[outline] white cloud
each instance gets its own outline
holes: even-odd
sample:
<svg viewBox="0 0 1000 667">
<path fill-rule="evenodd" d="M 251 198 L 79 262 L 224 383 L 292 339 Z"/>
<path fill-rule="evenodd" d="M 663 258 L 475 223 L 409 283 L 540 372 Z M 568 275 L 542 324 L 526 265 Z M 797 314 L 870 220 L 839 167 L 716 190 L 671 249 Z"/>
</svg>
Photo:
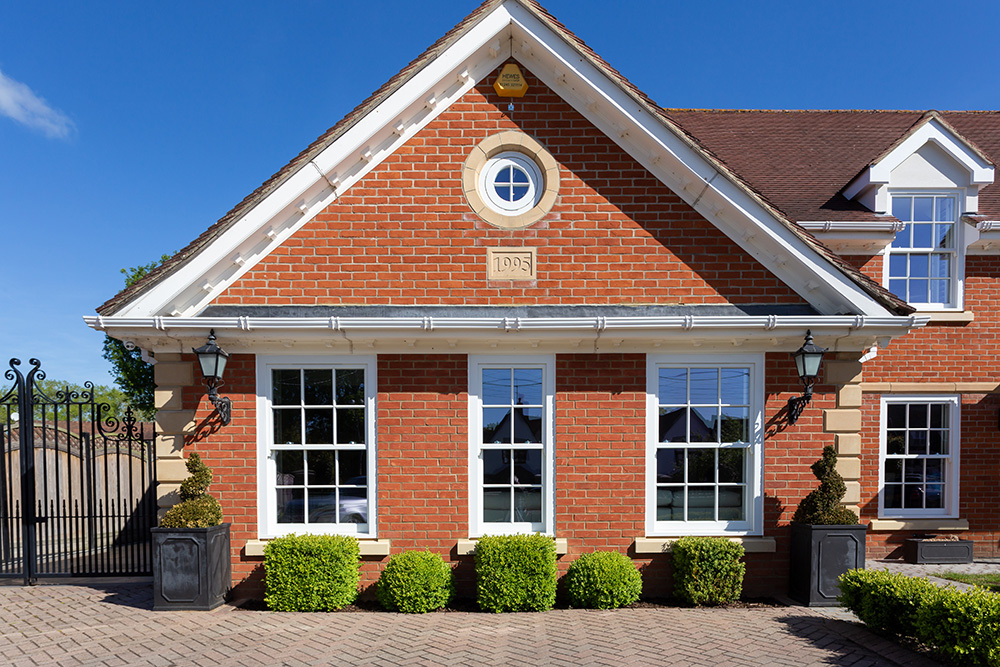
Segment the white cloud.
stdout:
<svg viewBox="0 0 1000 667">
<path fill-rule="evenodd" d="M 31 128 L 39 130 L 51 138 L 66 138 L 73 132 L 74 124 L 65 114 L 49 106 L 45 100 L 37 96 L 27 85 L 6 76 L 0 70 L 0 115 L 8 117 Z"/>
</svg>

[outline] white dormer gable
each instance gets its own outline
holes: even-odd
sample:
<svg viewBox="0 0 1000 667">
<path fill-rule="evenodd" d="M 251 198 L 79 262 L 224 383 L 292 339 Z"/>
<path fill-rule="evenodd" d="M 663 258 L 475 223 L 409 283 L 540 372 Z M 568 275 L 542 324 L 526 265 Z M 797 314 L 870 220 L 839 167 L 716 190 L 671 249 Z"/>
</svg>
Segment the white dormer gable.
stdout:
<svg viewBox="0 0 1000 667">
<path fill-rule="evenodd" d="M 962 137 L 936 114 L 932 113 L 903 139 L 857 176 L 843 192 L 846 197 L 857 201 L 876 213 L 885 214 L 890 213 L 891 205 L 889 194 L 891 190 L 947 189 L 960 193 L 960 206 L 964 214 L 978 211 L 978 196 L 980 189 L 994 182 L 994 166 L 985 155 Z"/>
</svg>

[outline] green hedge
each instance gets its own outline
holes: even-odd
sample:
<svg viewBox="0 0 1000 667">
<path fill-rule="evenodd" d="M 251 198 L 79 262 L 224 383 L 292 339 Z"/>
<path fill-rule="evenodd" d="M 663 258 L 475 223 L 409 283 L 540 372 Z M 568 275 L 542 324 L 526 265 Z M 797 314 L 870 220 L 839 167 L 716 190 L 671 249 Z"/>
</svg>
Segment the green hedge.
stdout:
<svg viewBox="0 0 1000 667">
<path fill-rule="evenodd" d="M 1000 667 L 1000 595 L 977 587 L 964 591 L 951 587 L 938 587 L 926 580 L 886 572 L 853 570 L 841 577 L 841 602 L 857 614 L 860 619 L 876 631 L 891 632 L 911 637 L 932 648 L 955 664 Z"/>
<path fill-rule="evenodd" d="M 265 549 L 265 601 L 269 609 L 277 611 L 329 611 L 338 609 L 352 603 L 358 595 L 359 573 L 359 546 L 355 537 L 320 535 L 293 535 L 269 541 Z"/>
<path fill-rule="evenodd" d="M 741 596 L 745 566 L 740 560 L 745 554 L 743 545 L 722 537 L 685 537 L 673 543 L 671 547 L 673 568 L 674 596 L 684 602 L 695 605 L 721 604 L 735 601 Z"/>
<path fill-rule="evenodd" d="M 478 540 L 475 550 L 475 565 L 477 581 L 477 601 L 481 610 L 497 613 L 511 611 L 543 611 L 551 609 L 555 603 L 557 576 L 555 543 L 552 537 L 537 535 L 487 536 Z"/>
<path fill-rule="evenodd" d="M 380 604 L 387 610 L 409 613 L 424 613 L 438 609 L 446 605 L 454 595 L 453 571 L 440 555 L 425 551 L 411 551 L 397 554 L 390 558 L 377 583 L 376 592 Z"/>
<path fill-rule="evenodd" d="M 569 602 L 572 607 L 604 609 L 616 608 L 630 604 L 638 600 L 642 589 L 642 580 L 640 572 L 630 558 L 619 552 L 606 551 L 584 554 L 569 566 L 566 576 L 566 588 Z"/>
</svg>

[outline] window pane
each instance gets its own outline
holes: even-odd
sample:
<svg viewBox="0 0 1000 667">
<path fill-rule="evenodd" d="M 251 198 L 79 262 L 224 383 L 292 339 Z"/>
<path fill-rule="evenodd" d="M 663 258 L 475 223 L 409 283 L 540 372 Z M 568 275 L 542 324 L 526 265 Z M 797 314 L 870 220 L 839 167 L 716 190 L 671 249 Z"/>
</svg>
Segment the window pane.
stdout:
<svg viewBox="0 0 1000 667">
<path fill-rule="evenodd" d="M 366 452 L 362 451 L 341 451 L 338 453 L 339 463 L 339 476 L 338 480 L 340 485 L 365 486 L 367 483 L 366 466 L 367 468 Z"/>
<path fill-rule="evenodd" d="M 929 248 L 935 246 L 934 233 L 933 235 L 934 227 L 932 224 L 913 224 L 913 230 L 912 245 L 916 248 Z"/>
<path fill-rule="evenodd" d="M 336 410 L 337 416 L 337 444 L 362 444 L 366 442 L 365 431 L 364 416 L 365 412 L 364 408 L 339 408 Z"/>
<path fill-rule="evenodd" d="M 287 485 L 302 485 L 305 483 L 303 458 L 303 452 L 299 451 L 279 451 L 274 452 L 274 456 L 276 464 L 276 484 L 280 486 Z"/>
<path fill-rule="evenodd" d="M 905 431 L 891 431 L 887 433 L 887 453 L 891 455 L 901 455 L 905 454 Z"/>
<path fill-rule="evenodd" d="M 927 460 L 925 463 L 925 477 L 927 482 L 937 482 L 939 483 L 943 481 L 943 462 L 940 460 Z"/>
<path fill-rule="evenodd" d="M 948 280 L 940 279 L 930 281 L 929 303 L 948 303 L 950 300 L 950 283 Z"/>
<path fill-rule="evenodd" d="M 659 403 L 662 405 L 670 405 L 685 404 L 687 401 L 687 369 L 671 368 L 664 368 L 659 370 Z"/>
<path fill-rule="evenodd" d="M 912 278 L 925 278 L 929 276 L 929 257 L 926 255 L 919 255 L 911 254 L 909 257 L 909 276 Z"/>
<path fill-rule="evenodd" d="M 924 493 L 921 485 L 905 484 L 903 488 L 903 496 L 904 508 L 911 509 L 920 509 L 924 507 L 923 503 Z"/>
<path fill-rule="evenodd" d="M 657 521 L 684 521 L 684 499 L 685 493 L 683 487 L 675 487 L 670 488 L 657 488 Z"/>
<path fill-rule="evenodd" d="M 542 385 L 543 379 L 542 369 L 513 369 L 513 398 L 515 404 L 530 405 L 542 406 L 543 402 L 543 389 Z"/>
<path fill-rule="evenodd" d="M 508 487 L 507 489 L 485 489 L 483 493 L 484 510 L 483 512 L 484 522 L 510 522 L 511 512 L 511 491 Z"/>
<path fill-rule="evenodd" d="M 905 280 L 899 279 L 901 280 L 889 280 L 889 288 L 890 292 L 904 300 L 908 300 L 907 285 Z"/>
<path fill-rule="evenodd" d="M 349 488 L 340 490 L 339 519 L 341 523 L 367 523 L 368 510 L 367 509 L 367 489 L 361 488 Z"/>
<path fill-rule="evenodd" d="M 914 197 L 913 204 L 913 221 L 931 221 L 934 219 L 933 214 L 933 206 L 934 198 L 930 197 Z"/>
<path fill-rule="evenodd" d="M 947 410 L 948 406 L 943 404 L 930 404 L 930 428 L 940 428 L 947 427 Z"/>
<path fill-rule="evenodd" d="M 297 489 L 279 488 L 276 490 L 277 502 L 277 523 L 304 523 L 304 501 L 305 493 L 304 489 Z"/>
<path fill-rule="evenodd" d="M 892 202 L 892 215 L 898 219 L 905 222 L 910 220 L 911 197 L 893 197 Z"/>
<path fill-rule="evenodd" d="M 718 442 L 718 437 L 716 425 L 719 420 L 719 408 L 711 407 L 693 407 L 690 412 L 691 416 L 690 431 L 690 442 Z"/>
<path fill-rule="evenodd" d="M 948 448 L 948 431 L 944 430 L 932 430 L 929 434 L 929 454 L 934 455 L 946 455 L 949 453 Z"/>
<path fill-rule="evenodd" d="M 310 489 L 308 498 L 309 514 L 309 523 L 337 523 L 337 502 L 335 489 Z"/>
<path fill-rule="evenodd" d="M 931 277 L 944 278 L 950 277 L 951 273 L 951 256 L 944 254 L 932 254 L 930 257 L 930 273 Z"/>
<path fill-rule="evenodd" d="M 542 521 L 541 502 L 541 488 L 513 488 L 514 522 L 523 522 L 538 523 Z"/>
<path fill-rule="evenodd" d="M 680 483 L 684 483 L 684 463 L 685 457 L 683 449 L 658 449 L 656 453 L 657 471 L 657 482 L 664 483 L 669 482 Z"/>
<path fill-rule="evenodd" d="M 540 485 L 542 482 L 542 450 L 513 450 L 514 466 L 513 470 L 514 474 L 513 480 L 514 484 L 527 484 Z"/>
<path fill-rule="evenodd" d="M 724 404 L 735 405 L 749 405 L 749 369 L 743 368 L 725 368 L 721 370 L 721 401 Z"/>
<path fill-rule="evenodd" d="M 306 435 L 305 440 L 306 444 L 333 444 L 333 409 L 327 408 L 323 409 L 305 409 L 306 431 Z"/>
<path fill-rule="evenodd" d="M 726 443 L 747 442 L 749 438 L 749 409 L 746 408 L 722 407 L 721 434 L 721 442 Z"/>
<path fill-rule="evenodd" d="M 515 408 L 513 420 L 514 429 L 513 438 L 516 443 L 542 443 L 542 408 Z"/>
<path fill-rule="evenodd" d="M 925 491 L 925 507 L 929 509 L 939 509 L 944 507 L 943 500 L 943 485 L 939 484 L 927 484 Z"/>
<path fill-rule="evenodd" d="M 715 482 L 715 449 L 688 449 L 688 482 Z"/>
<path fill-rule="evenodd" d="M 687 409 L 682 407 L 680 408 L 660 408 L 659 425 L 659 442 L 685 442 L 687 439 Z"/>
<path fill-rule="evenodd" d="M 301 402 L 300 398 L 301 394 L 300 389 L 300 374 L 299 370 L 272 370 L 272 393 L 274 405 L 299 405 Z"/>
<path fill-rule="evenodd" d="M 719 369 L 710 369 L 694 368 L 690 370 L 690 402 L 693 404 L 717 404 L 719 401 Z"/>
<path fill-rule="evenodd" d="M 483 464 L 483 480 L 485 484 L 500 484 L 509 485 L 511 482 L 511 450 L 506 449 L 498 450 L 489 449 L 482 452 Z"/>
<path fill-rule="evenodd" d="M 905 248 L 910 247 L 911 229 L 911 225 L 907 224 L 903 229 L 897 232 L 892 243 L 892 247 L 901 248 Z"/>
<path fill-rule="evenodd" d="M 903 480 L 903 472 L 902 460 L 896 459 L 890 459 L 885 461 L 885 483 L 901 483 Z"/>
<path fill-rule="evenodd" d="M 929 303 L 929 280 L 911 280 L 908 286 L 909 292 L 907 300 L 912 303 Z"/>
<path fill-rule="evenodd" d="M 745 520 L 744 493 L 744 487 L 719 487 L 718 503 L 719 520 L 724 521 L 741 521 Z"/>
<path fill-rule="evenodd" d="M 488 444 L 497 443 L 511 443 L 511 430 L 510 426 L 511 418 L 511 408 L 483 408 L 483 442 Z"/>
<path fill-rule="evenodd" d="M 955 220 L 954 206 L 955 202 L 953 198 L 947 197 L 936 198 L 936 220 L 943 221 L 951 221 Z"/>
<path fill-rule="evenodd" d="M 338 405 L 363 405 L 364 399 L 364 369 L 336 369 L 336 401 Z"/>
<path fill-rule="evenodd" d="M 719 482 L 724 483 L 744 483 L 745 457 L 745 450 L 741 449 L 719 449 Z"/>
<path fill-rule="evenodd" d="M 908 446 L 907 453 L 911 455 L 926 455 L 928 452 L 928 434 L 926 430 L 919 431 L 908 431 Z"/>
<path fill-rule="evenodd" d="M 888 509 L 902 509 L 902 486 L 897 484 L 893 484 L 891 485 L 886 485 L 884 491 L 884 506 Z"/>
<path fill-rule="evenodd" d="M 528 186 L 514 186 L 511 190 L 511 194 L 510 201 L 517 201 L 524 198 L 528 192 Z"/>
<path fill-rule="evenodd" d="M 333 376 L 331 370 L 327 369 L 308 369 L 304 370 L 305 404 L 310 405 L 332 405 Z"/>
<path fill-rule="evenodd" d="M 919 484 L 924 482 L 924 459 L 908 459 L 903 461 L 904 477 L 904 483 L 911 484 Z"/>
<path fill-rule="evenodd" d="M 929 406 L 926 404 L 909 404 L 909 417 L 908 426 L 911 428 L 926 428 L 928 425 Z"/>
<path fill-rule="evenodd" d="M 302 437 L 301 432 L 301 412 L 299 408 L 293 409 L 277 409 L 273 410 L 274 427 L 274 442 L 277 444 L 301 444 Z"/>
<path fill-rule="evenodd" d="M 336 452 L 333 450 L 325 450 L 317 451 L 313 450 L 306 453 L 308 468 L 308 483 L 310 486 L 317 485 L 335 485 Z"/>
<path fill-rule="evenodd" d="M 700 487 L 688 487 L 688 521 L 715 521 L 716 488 L 712 486 L 702 486 Z"/>
<path fill-rule="evenodd" d="M 890 277 L 899 278 L 905 278 L 907 275 L 907 256 L 904 254 L 891 254 L 889 260 L 889 271 Z"/>
<path fill-rule="evenodd" d="M 482 400 L 484 405 L 511 405 L 511 369 L 505 368 L 503 369 L 483 369 L 482 374 L 482 389 L 483 393 Z"/>
<path fill-rule="evenodd" d="M 525 184 L 529 183 L 529 179 L 526 173 L 523 169 L 517 168 L 512 168 L 512 181 L 517 184 Z"/>
<path fill-rule="evenodd" d="M 938 248 L 954 248 L 954 224 L 939 224 L 935 226 L 935 243 Z"/>
<path fill-rule="evenodd" d="M 888 404 L 886 409 L 887 419 L 887 428 L 906 428 L 906 410 L 907 406 L 904 404 Z"/>
</svg>

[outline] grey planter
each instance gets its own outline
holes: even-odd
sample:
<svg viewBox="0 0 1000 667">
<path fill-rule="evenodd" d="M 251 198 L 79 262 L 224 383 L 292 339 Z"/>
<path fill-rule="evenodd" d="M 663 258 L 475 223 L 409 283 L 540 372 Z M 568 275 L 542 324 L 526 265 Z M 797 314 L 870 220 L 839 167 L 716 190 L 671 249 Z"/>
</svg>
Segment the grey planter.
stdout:
<svg viewBox="0 0 1000 667">
<path fill-rule="evenodd" d="M 154 610 L 211 610 L 223 604 L 231 582 L 230 524 L 227 523 L 207 528 L 153 528 L 153 562 Z"/>
<path fill-rule="evenodd" d="M 909 563 L 924 564 L 951 564 L 972 563 L 974 542 L 969 540 L 945 541 L 911 538 L 904 541 L 904 560 Z"/>
<path fill-rule="evenodd" d="M 839 606 L 837 598 L 840 593 L 838 578 L 850 569 L 864 569 L 865 563 L 866 524 L 827 526 L 792 523 L 791 528 L 790 579 L 789 592 L 792 598 L 808 606 Z"/>
</svg>

